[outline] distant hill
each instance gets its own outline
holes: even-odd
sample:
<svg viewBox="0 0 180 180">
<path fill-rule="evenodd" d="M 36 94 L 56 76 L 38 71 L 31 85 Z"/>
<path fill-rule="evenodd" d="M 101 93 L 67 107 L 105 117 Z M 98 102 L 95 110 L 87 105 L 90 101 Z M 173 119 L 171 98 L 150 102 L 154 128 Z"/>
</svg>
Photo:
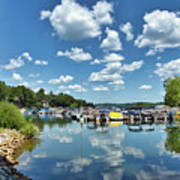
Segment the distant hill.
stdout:
<svg viewBox="0 0 180 180">
<path fill-rule="evenodd" d="M 119 103 L 121 104 L 111 103 L 105 103 L 95 104 L 96 107 L 105 108 L 123 108 L 127 109 L 140 108 L 152 108 L 158 105 L 164 105 L 164 103 L 162 102 L 153 103 L 151 102 L 137 102 L 133 103 L 121 103 L 123 104 Z"/>
</svg>

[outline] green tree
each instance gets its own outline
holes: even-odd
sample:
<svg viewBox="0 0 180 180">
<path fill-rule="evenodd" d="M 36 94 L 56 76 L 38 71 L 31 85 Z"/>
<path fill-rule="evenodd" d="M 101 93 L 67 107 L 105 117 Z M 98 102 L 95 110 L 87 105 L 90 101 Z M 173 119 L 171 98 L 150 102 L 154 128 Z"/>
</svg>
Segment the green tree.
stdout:
<svg viewBox="0 0 180 180">
<path fill-rule="evenodd" d="M 8 94 L 9 90 L 8 86 L 6 86 L 6 84 L 4 82 L 0 81 L 0 101 L 6 100 L 8 98 Z"/>
<path fill-rule="evenodd" d="M 180 77 L 177 76 L 173 78 L 169 78 L 164 81 L 164 87 L 166 92 L 165 99 L 165 104 L 173 107 L 174 106 L 179 106 L 180 104 Z"/>
<path fill-rule="evenodd" d="M 25 123 L 25 119 L 23 115 L 22 115 L 17 107 L 11 103 L 6 102 L 4 101 L 5 102 L 0 102 L 0 126 L 4 128 L 12 129 L 16 129 L 18 130 L 23 127 Z"/>
</svg>

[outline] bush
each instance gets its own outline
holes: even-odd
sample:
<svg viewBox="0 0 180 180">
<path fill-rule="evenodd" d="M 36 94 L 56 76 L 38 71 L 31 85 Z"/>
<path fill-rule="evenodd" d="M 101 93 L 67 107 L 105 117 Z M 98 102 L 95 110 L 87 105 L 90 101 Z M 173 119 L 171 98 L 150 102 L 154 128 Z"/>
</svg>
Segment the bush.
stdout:
<svg viewBox="0 0 180 180">
<path fill-rule="evenodd" d="M 11 129 L 15 129 L 18 130 L 24 126 L 26 122 L 24 117 L 16 106 L 11 103 L 6 102 L 4 101 L 5 102 L 0 102 L 0 127 L 5 128 Z"/>
<path fill-rule="evenodd" d="M 20 133 L 24 135 L 25 137 L 29 139 L 30 138 L 35 137 L 39 135 L 39 131 L 37 129 L 34 125 L 35 124 L 29 123 L 27 124 L 23 127 L 20 129 Z"/>
</svg>

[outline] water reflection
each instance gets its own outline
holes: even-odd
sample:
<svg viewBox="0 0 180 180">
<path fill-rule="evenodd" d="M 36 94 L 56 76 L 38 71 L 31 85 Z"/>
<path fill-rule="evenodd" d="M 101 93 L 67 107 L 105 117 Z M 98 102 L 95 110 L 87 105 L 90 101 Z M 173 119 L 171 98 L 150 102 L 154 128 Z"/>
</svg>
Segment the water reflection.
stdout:
<svg viewBox="0 0 180 180">
<path fill-rule="evenodd" d="M 172 127 L 168 129 L 167 128 L 168 136 L 166 140 L 165 146 L 167 150 L 168 151 L 173 152 L 180 153 L 180 127 Z"/>
<path fill-rule="evenodd" d="M 98 124 L 94 123 L 82 124 L 75 122 L 68 123 L 65 121 L 52 119 L 50 120 L 38 120 L 36 123 L 41 130 L 41 142 L 36 144 L 33 148 L 25 148 L 25 151 L 32 149 L 28 152 L 21 151 L 22 154 L 19 159 L 21 163 L 16 167 L 23 173 L 34 179 L 42 180 L 47 179 L 87 179 L 102 179 L 106 180 L 121 179 L 171 179 L 169 178 L 179 179 L 180 175 L 180 156 L 177 155 L 180 151 L 180 128 L 173 125 L 163 124 L 145 124 L 130 123 L 126 122 L 110 126 L 110 124 Z"/>
</svg>

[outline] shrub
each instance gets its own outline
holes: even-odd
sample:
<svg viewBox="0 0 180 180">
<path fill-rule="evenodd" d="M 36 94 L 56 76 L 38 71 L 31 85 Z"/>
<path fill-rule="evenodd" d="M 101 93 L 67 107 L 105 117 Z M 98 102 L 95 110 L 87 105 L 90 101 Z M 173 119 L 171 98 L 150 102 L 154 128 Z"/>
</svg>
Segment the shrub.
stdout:
<svg viewBox="0 0 180 180">
<path fill-rule="evenodd" d="M 39 131 L 37 129 L 34 125 L 35 124 L 29 123 L 27 124 L 20 129 L 20 133 L 24 135 L 25 137 L 29 139 L 30 138 L 35 137 L 39 135 Z"/>
<path fill-rule="evenodd" d="M 16 129 L 18 130 L 24 126 L 26 122 L 24 117 L 16 106 L 11 103 L 9 103 L 5 101 L 4 102 L 0 102 L 0 127 L 5 128 L 12 129 Z"/>
</svg>

